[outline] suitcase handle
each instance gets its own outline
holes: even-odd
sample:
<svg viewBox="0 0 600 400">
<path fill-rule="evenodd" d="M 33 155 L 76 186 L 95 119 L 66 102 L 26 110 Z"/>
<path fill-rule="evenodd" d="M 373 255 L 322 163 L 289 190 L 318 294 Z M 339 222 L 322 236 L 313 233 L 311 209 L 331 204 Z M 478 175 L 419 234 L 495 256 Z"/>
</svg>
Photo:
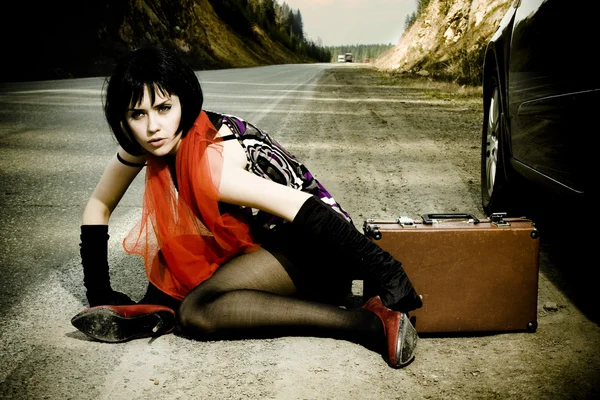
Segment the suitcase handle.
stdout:
<svg viewBox="0 0 600 400">
<path fill-rule="evenodd" d="M 477 224 L 481 221 L 475 217 L 471 214 L 459 213 L 443 213 L 441 214 L 425 214 L 421 216 L 423 223 L 429 225 L 433 224 L 433 219 L 465 219 L 472 220 L 474 224 Z"/>
</svg>

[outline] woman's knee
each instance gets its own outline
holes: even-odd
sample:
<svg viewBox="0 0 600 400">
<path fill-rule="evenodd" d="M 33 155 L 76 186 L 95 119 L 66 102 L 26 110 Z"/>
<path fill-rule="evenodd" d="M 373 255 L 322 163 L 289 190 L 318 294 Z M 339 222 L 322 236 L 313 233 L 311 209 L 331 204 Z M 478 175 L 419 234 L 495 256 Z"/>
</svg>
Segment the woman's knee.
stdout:
<svg viewBox="0 0 600 400">
<path fill-rule="evenodd" d="M 220 296 L 218 292 L 198 290 L 200 286 L 184 298 L 180 304 L 178 312 L 179 318 L 179 326 L 182 333 L 196 335 L 207 335 L 215 332 L 215 325 L 206 309 L 208 305 Z"/>
</svg>

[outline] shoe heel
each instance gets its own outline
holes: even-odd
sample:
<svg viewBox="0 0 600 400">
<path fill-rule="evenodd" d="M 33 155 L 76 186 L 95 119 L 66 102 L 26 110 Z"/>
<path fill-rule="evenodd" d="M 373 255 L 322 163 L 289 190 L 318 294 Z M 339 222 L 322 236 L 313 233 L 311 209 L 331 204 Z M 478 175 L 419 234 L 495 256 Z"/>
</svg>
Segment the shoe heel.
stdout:
<svg viewBox="0 0 600 400">
<path fill-rule="evenodd" d="M 397 359 L 399 363 L 397 367 L 404 367 L 414 360 L 416 347 L 419 338 L 416 330 L 410 321 L 408 315 L 404 313 L 402 313 L 400 328 L 400 340 L 398 340 Z"/>
<path fill-rule="evenodd" d="M 175 319 L 173 314 L 171 313 L 161 311 L 154 314 L 158 319 L 157 323 L 151 330 L 153 335 L 158 335 L 168 333 L 174 329 L 175 325 Z"/>
</svg>

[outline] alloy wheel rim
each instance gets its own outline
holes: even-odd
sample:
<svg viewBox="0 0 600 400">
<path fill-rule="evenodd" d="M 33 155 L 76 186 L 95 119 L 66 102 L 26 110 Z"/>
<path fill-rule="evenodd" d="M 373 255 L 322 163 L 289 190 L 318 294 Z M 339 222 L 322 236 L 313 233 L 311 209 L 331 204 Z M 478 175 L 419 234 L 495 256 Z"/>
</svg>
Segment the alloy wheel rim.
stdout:
<svg viewBox="0 0 600 400">
<path fill-rule="evenodd" d="M 496 172 L 498 161 L 499 137 L 500 122 L 499 124 L 499 113 L 498 88 L 495 86 L 492 96 L 490 100 L 486 136 L 486 158 L 485 162 L 486 182 L 486 186 L 488 197 L 492 196 L 496 176 Z"/>
</svg>

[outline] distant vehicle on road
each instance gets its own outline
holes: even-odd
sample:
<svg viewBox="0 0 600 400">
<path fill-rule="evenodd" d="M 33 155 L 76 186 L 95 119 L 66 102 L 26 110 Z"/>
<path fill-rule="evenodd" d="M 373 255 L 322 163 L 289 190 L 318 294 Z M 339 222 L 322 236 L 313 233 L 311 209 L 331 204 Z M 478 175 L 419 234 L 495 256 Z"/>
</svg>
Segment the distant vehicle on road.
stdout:
<svg viewBox="0 0 600 400">
<path fill-rule="evenodd" d="M 503 211 L 519 213 L 530 205 L 542 211 L 541 207 L 555 205 L 552 199 L 584 199 L 591 195 L 592 187 L 597 185 L 594 176 L 598 125 L 596 119 L 600 103 L 600 82 L 597 63 L 592 61 L 594 52 L 588 43 L 598 43 L 599 38 L 595 13 L 585 12 L 577 13 L 577 8 L 559 0 L 520 0 L 513 3 L 487 47 L 484 63 L 483 80 L 484 119 L 482 136 L 481 171 L 482 204 L 486 214 Z M 532 197 L 535 203 L 527 205 L 531 193 L 543 195 Z"/>
<path fill-rule="evenodd" d="M 352 53 L 346 53 L 345 56 L 345 62 L 353 62 L 353 57 Z"/>
<path fill-rule="evenodd" d="M 341 54 L 343 55 L 338 55 L 338 60 L 337 58 L 338 63 L 342 63 L 346 61 L 346 59 L 345 55 Z"/>
</svg>

